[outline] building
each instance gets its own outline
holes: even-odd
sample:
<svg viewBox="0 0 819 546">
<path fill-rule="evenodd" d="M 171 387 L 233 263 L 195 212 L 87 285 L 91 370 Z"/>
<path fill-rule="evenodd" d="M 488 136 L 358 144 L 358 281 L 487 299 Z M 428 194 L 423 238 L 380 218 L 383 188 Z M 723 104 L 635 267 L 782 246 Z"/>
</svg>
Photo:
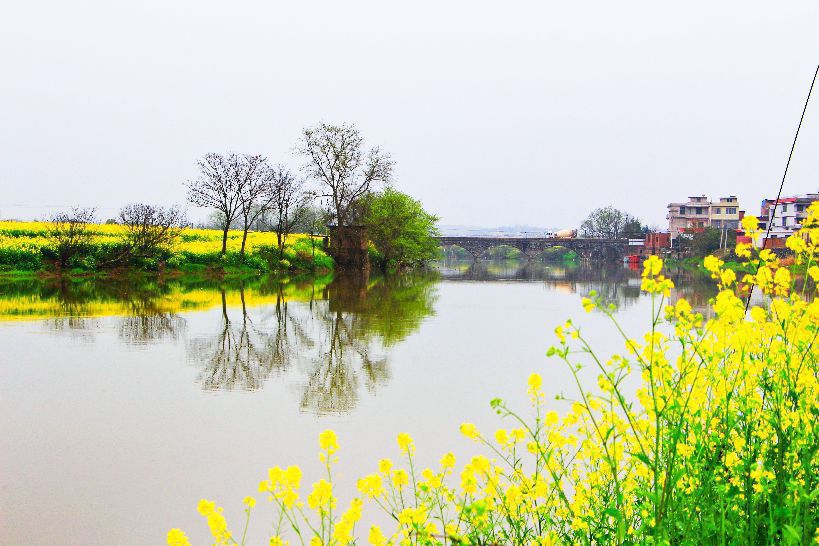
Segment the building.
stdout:
<svg viewBox="0 0 819 546">
<path fill-rule="evenodd" d="M 670 248 L 671 245 L 670 234 L 663 232 L 650 232 L 645 235 L 644 248 L 649 254 L 657 254 L 666 249 Z"/>
<path fill-rule="evenodd" d="M 711 209 L 711 222 L 710 226 L 716 228 L 736 229 L 740 228 L 741 212 L 738 207 L 738 200 L 736 196 L 727 196 L 729 197 L 720 198 L 718 202 L 712 204 Z"/>
<path fill-rule="evenodd" d="M 819 193 L 808 193 L 806 194 L 777 199 L 766 199 L 762 201 L 759 222 L 760 233 L 756 242 L 757 246 L 763 247 L 763 239 L 770 228 L 769 239 L 785 239 L 800 229 L 807 216 L 807 210 L 811 203 L 819 200 Z M 764 246 L 769 247 L 776 247 L 775 241 L 768 241 Z"/>
<path fill-rule="evenodd" d="M 682 203 L 670 203 L 668 207 L 669 233 L 672 241 L 682 234 L 701 230 L 707 227 L 713 227 L 719 229 L 738 229 L 741 217 L 737 196 L 720 197 L 716 202 L 710 201 L 705 195 L 688 197 L 688 202 Z"/>
</svg>

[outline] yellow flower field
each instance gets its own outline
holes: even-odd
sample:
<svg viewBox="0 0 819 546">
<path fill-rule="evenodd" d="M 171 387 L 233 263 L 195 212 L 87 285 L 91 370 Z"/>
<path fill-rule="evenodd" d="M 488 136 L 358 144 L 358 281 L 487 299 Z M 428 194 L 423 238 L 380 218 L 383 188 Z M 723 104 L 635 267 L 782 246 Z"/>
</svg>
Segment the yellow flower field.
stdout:
<svg viewBox="0 0 819 546">
<path fill-rule="evenodd" d="M 9 270 L 28 270 L 37 269 L 31 264 L 40 264 L 42 252 L 54 249 L 54 241 L 48 236 L 53 224 L 46 222 L 26 222 L 4 221 L 0 223 L 0 267 Z M 200 263 L 206 258 L 213 257 L 221 252 L 222 231 L 207 229 L 185 228 L 168 250 L 173 256 L 184 256 Z M 88 227 L 91 234 L 90 245 L 97 250 L 111 248 L 122 243 L 126 231 L 124 227 L 116 224 L 94 224 Z M 285 241 L 285 257 L 291 262 L 297 253 L 305 259 L 309 252 L 312 259 L 313 250 L 310 236 L 305 234 L 290 234 Z M 246 254 L 252 255 L 262 249 L 276 248 L 277 244 L 276 234 L 272 232 L 248 232 Z M 239 229 L 228 231 L 227 249 L 228 255 L 238 253 L 241 247 L 242 233 Z M 316 261 L 319 266 L 325 268 L 331 267 L 331 263 L 321 248 L 321 239 L 316 239 Z"/>
</svg>

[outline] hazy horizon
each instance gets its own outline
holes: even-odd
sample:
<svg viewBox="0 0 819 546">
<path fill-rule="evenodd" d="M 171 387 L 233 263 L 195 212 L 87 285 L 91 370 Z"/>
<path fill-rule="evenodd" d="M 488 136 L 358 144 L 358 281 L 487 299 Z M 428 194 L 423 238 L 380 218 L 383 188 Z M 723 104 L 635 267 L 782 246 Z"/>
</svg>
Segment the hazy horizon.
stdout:
<svg viewBox="0 0 819 546">
<path fill-rule="evenodd" d="M 775 195 L 819 54 L 819 3 L 806 1 L 781 3 L 744 2 L 667 4 L 648 2 L 576 4 L 549 2 L 438 2 L 384 3 L 371 1 L 288 3 L 147 2 L 116 4 L 96 0 L 69 4 L 10 1 L 0 25 L 4 85 L 0 89 L 0 218 L 34 219 L 74 205 L 95 206 L 101 220 L 114 216 L 122 205 L 137 201 L 161 204 L 184 203 L 183 181 L 197 176 L 195 161 L 207 151 L 263 153 L 274 162 L 301 164 L 291 153 L 302 128 L 319 122 L 356 124 L 370 145 L 380 145 L 396 159 L 395 187 L 417 198 L 446 225 L 475 226 L 531 225 L 550 227 L 578 226 L 591 209 L 611 204 L 641 218 L 645 223 L 666 227 L 666 204 L 702 193 L 714 198 L 734 193 L 747 213 L 758 213 L 760 199 Z M 787 195 L 819 190 L 819 98 L 813 96 L 783 193 Z M 207 212 L 189 207 L 192 219 L 204 218 Z"/>
</svg>

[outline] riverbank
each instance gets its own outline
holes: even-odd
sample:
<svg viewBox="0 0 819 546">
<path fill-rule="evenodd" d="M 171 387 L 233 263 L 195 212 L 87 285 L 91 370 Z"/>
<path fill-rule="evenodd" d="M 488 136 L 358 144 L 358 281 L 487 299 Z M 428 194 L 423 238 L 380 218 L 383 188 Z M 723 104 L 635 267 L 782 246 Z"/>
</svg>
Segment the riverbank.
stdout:
<svg viewBox="0 0 819 546">
<path fill-rule="evenodd" d="M 246 277 L 277 273 L 305 273 L 333 271 L 333 261 L 324 250 L 322 239 L 304 234 L 288 235 L 280 252 L 275 232 L 250 232 L 247 237 L 244 255 L 240 251 L 243 232 L 235 230 L 228 231 L 227 252 L 221 253 L 222 231 L 206 229 L 184 229 L 171 243 L 158 248 L 149 256 L 136 257 L 125 260 L 115 258 L 122 254 L 126 233 L 125 228 L 115 224 L 92 224 L 87 226 L 88 236 L 76 247 L 68 260 L 61 267 L 58 252 L 58 244 L 51 235 L 53 225 L 47 222 L 0 222 L 0 276 L 7 277 L 59 276 L 74 277 L 120 277 L 135 274 L 158 275 L 192 275 L 212 277 Z"/>
</svg>

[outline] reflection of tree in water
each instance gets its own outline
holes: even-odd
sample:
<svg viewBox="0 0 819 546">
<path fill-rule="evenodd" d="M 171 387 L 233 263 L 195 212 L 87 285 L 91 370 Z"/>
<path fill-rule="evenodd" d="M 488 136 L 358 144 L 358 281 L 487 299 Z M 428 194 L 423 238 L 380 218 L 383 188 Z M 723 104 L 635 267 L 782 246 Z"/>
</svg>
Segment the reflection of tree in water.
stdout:
<svg viewBox="0 0 819 546">
<path fill-rule="evenodd" d="M 389 348 L 417 330 L 424 319 L 434 314 L 436 275 L 417 273 L 412 275 L 396 275 L 378 278 L 368 283 L 365 277 L 340 277 L 328 287 L 329 297 L 328 304 L 317 307 L 319 323 L 324 325 L 324 350 L 311 361 L 309 377 L 302 400 L 302 407 L 320 413 L 330 413 L 348 411 L 354 407 L 358 398 L 360 376 L 363 376 L 366 389 L 372 392 L 391 378 L 387 357 Z"/>
<path fill-rule="evenodd" d="M 239 290 L 241 301 L 242 316 L 240 321 L 232 321 L 228 312 L 225 289 L 221 287 L 221 327 L 214 337 L 194 340 L 191 344 L 191 355 L 200 362 L 202 369 L 198 377 L 204 389 L 212 390 L 241 388 L 251 390 L 258 388 L 267 376 L 266 372 L 261 369 L 261 358 L 257 349 L 249 334 L 249 323 L 244 294 L 244 287 L 240 286 Z"/>
<path fill-rule="evenodd" d="M 239 287 L 241 318 L 232 318 L 224 290 L 220 329 L 215 337 L 191 341 L 189 357 L 202 367 L 199 379 L 206 390 L 259 389 L 272 374 L 290 370 L 301 371 L 306 377 L 300 402 L 303 409 L 321 414 L 347 412 L 356 407 L 362 382 L 369 392 L 389 380 L 388 349 L 417 329 L 424 318 L 433 313 L 434 293 L 434 276 L 416 274 L 376 278 L 341 276 L 323 290 L 311 292 L 303 301 L 290 301 L 280 285 L 267 288 L 277 292 L 274 305 L 263 307 L 251 317 L 245 301 L 243 288 Z"/>
<path fill-rule="evenodd" d="M 594 290 L 605 304 L 613 303 L 619 307 L 636 302 L 640 295 L 640 272 L 631 270 L 619 263 L 580 264 L 573 262 L 560 263 L 536 261 L 495 261 L 487 260 L 474 262 L 452 262 L 444 264 L 442 275 L 446 280 L 500 281 L 542 282 L 551 289 L 565 293 L 576 293 L 586 297 Z"/>
<path fill-rule="evenodd" d="M 244 284 L 234 290 L 239 294 L 241 316 L 238 320 L 231 318 L 227 300 L 227 289 L 221 287 L 221 327 L 214 337 L 193 340 L 190 344 L 189 358 L 195 360 L 202 369 L 198 378 L 205 390 L 231 390 L 235 389 L 254 390 L 260 388 L 273 372 L 286 370 L 299 348 L 311 346 L 313 342 L 304 332 L 301 326 L 288 310 L 288 303 L 281 286 L 278 287 L 273 314 L 275 325 L 273 330 L 257 327 L 249 313 Z"/>
<path fill-rule="evenodd" d="M 118 332 L 120 339 L 128 343 L 147 343 L 166 339 L 177 340 L 186 327 L 186 322 L 184 318 L 157 305 L 155 299 L 150 297 L 138 297 L 129 301 L 129 314 L 119 319 Z"/>
<path fill-rule="evenodd" d="M 75 338 L 83 341 L 90 342 L 94 341 L 96 332 L 99 327 L 99 319 L 93 317 L 77 316 L 70 316 L 58 317 L 52 318 L 45 322 L 47 328 L 55 332 L 63 332 L 69 334 L 69 337 Z"/>
</svg>

